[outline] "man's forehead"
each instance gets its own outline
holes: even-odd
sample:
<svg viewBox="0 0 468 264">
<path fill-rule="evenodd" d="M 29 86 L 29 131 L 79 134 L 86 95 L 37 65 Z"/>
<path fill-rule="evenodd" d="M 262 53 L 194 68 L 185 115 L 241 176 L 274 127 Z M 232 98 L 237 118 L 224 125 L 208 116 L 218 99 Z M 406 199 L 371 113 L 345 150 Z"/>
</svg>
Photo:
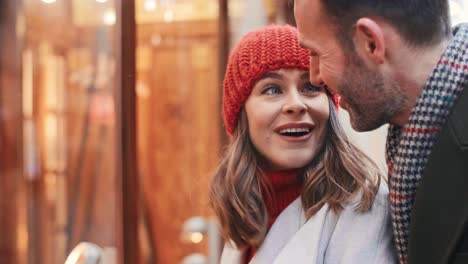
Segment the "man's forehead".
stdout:
<svg viewBox="0 0 468 264">
<path fill-rule="evenodd" d="M 299 33 L 298 36 L 298 40 L 299 44 L 301 47 L 309 50 L 313 50 L 315 46 L 313 39 L 307 39 L 306 34 Z"/>
<path fill-rule="evenodd" d="M 306 6 L 317 5 L 318 2 L 320 2 L 320 0 L 292 0 L 289 2 L 295 6 L 295 7 L 298 6 L 302 7 L 308 5 Z"/>
<path fill-rule="evenodd" d="M 322 16 L 322 8 L 320 2 L 322 1 L 318 0 L 294 0 L 294 12 L 296 20 L 299 22 L 302 20 L 305 20 L 310 21 L 312 18 L 313 20 L 320 19 Z"/>
<path fill-rule="evenodd" d="M 303 13 L 305 11 L 303 7 L 307 5 L 307 1 L 309 1 L 310 0 L 294 0 L 290 1 L 292 2 L 295 15 L 298 11 L 299 12 Z"/>
</svg>

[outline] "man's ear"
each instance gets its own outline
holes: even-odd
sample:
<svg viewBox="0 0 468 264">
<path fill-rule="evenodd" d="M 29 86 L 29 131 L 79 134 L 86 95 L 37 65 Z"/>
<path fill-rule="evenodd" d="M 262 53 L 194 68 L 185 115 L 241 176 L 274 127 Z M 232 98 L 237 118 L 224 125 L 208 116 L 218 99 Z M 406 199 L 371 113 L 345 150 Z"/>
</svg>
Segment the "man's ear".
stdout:
<svg viewBox="0 0 468 264">
<path fill-rule="evenodd" d="M 357 52 L 363 56 L 377 64 L 383 64 L 385 57 L 385 52 L 384 33 L 382 27 L 373 19 L 364 17 L 359 19 L 356 23 L 355 28 L 354 42 Z"/>
</svg>

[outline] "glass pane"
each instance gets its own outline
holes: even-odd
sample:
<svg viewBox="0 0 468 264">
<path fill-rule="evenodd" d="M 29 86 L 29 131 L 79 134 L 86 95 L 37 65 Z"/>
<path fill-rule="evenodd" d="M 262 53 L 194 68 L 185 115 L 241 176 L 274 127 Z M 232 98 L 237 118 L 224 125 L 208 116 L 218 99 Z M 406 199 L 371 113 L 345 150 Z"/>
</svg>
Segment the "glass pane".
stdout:
<svg viewBox="0 0 468 264">
<path fill-rule="evenodd" d="M 212 170 L 216 164 L 220 147 L 220 98 L 221 94 L 218 75 L 218 0 L 137 0 L 136 5 L 137 29 L 137 105 L 138 121 L 137 134 L 142 204 L 141 242 L 143 247 L 143 263 L 180 263 L 188 254 L 197 253 L 207 254 L 207 238 L 196 244 L 184 242 L 182 238 L 182 228 L 184 221 L 194 216 L 210 217 L 208 202 L 208 181 Z"/>
<path fill-rule="evenodd" d="M 11 47 L 10 51 L 17 51 L 18 74 L 9 76 L 18 85 L 0 85 L 0 93 L 10 97 L 1 97 L 0 112 L 15 113 L 17 119 L 10 121 L 4 119 L 0 121 L 2 129 L 8 127 L 7 132 L 0 135 L 9 153 L 16 153 L 16 175 L 5 175 L 6 167 L 1 167 L 1 173 L 7 177 L 16 177 L 16 208 L 13 212 L 17 221 L 12 232 L 16 233 L 17 259 L 0 263 L 63 263 L 72 249 L 83 241 L 92 242 L 101 248 L 109 264 L 115 262 L 118 231 L 117 198 L 116 153 L 116 131 L 115 96 L 117 87 L 116 76 L 116 21 L 115 2 L 110 0 L 24 0 L 18 1 L 2 1 L 2 10 L 6 2 L 16 7 L 13 14 L 15 26 L 8 29 L 17 31 L 16 47 Z M 5 68 L 0 68 L 3 77 Z"/>
</svg>

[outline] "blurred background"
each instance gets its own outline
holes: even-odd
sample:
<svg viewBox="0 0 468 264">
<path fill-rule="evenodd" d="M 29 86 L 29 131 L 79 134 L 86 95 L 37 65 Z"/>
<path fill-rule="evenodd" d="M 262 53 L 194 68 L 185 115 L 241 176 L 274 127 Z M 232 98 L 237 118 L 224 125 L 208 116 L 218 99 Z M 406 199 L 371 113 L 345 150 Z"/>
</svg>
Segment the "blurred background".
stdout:
<svg viewBox="0 0 468 264">
<path fill-rule="evenodd" d="M 90 263 L 216 263 L 221 243 L 208 205 L 208 182 L 227 141 L 221 119 L 221 83 L 229 51 L 243 33 L 270 23 L 294 24 L 292 5 L 286 0 L 0 0 L 0 190 L 0 264 L 27 264 L 84 263 L 85 254 L 70 256 L 71 251 L 100 255 L 100 259 Z M 356 133 L 349 126 L 345 110 L 339 112 L 351 138 L 384 169 L 385 127 L 370 133 Z M 451 0 L 453 24 L 468 20 L 468 0 Z"/>
</svg>

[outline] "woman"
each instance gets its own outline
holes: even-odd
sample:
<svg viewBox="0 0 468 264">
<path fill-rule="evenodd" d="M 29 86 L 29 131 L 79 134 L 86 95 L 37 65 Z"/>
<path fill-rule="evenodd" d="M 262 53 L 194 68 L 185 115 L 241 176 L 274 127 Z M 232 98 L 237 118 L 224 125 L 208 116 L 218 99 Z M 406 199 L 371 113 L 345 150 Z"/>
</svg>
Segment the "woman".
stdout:
<svg viewBox="0 0 468 264">
<path fill-rule="evenodd" d="M 391 231 L 387 186 L 380 184 L 381 175 L 375 164 L 371 160 L 348 141 L 337 119 L 338 102 L 322 87 L 313 86 L 308 80 L 309 52 L 298 45 L 296 29 L 290 26 L 269 26 L 245 35 L 230 55 L 223 86 L 223 106 L 224 122 L 231 140 L 225 155 L 212 180 L 210 194 L 212 206 L 220 222 L 222 235 L 227 240 L 220 263 L 287 263 L 291 264 L 306 263 L 360 263 L 396 263 Z"/>
</svg>

